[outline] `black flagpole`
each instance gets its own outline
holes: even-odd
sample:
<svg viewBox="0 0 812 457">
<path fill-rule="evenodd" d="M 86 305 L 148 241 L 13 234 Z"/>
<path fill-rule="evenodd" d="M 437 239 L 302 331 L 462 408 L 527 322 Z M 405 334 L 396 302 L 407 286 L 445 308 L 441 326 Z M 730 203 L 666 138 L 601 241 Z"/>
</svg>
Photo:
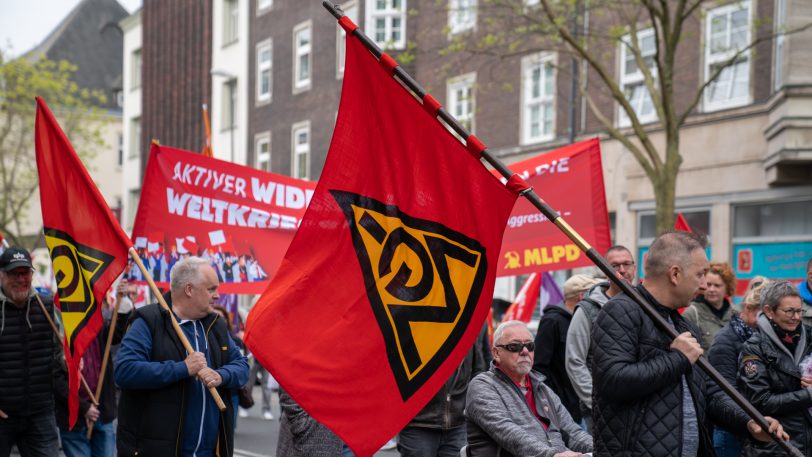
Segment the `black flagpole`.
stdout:
<svg viewBox="0 0 812 457">
<path fill-rule="evenodd" d="M 677 332 L 636 289 L 616 276 L 614 270 L 604 258 L 593 248 L 529 186 L 519 193 L 526 198 L 546 217 L 551 221 L 573 242 L 577 245 L 596 266 L 628 296 L 632 298 L 654 322 L 657 327 L 673 340 L 679 336 Z M 722 376 L 707 360 L 703 355 L 695 362 L 735 403 L 765 431 L 769 431 L 769 424 L 763 415 L 726 380 Z M 393 68 L 393 74 L 422 101 L 428 93 L 399 65 Z M 445 108 L 440 107 L 436 114 L 461 137 L 467 141 L 471 135 Z M 481 157 L 506 179 L 510 179 L 514 174 L 509 168 L 489 153 L 486 148 L 481 151 Z M 382 50 L 357 27 L 352 33 L 379 61 L 383 54 Z M 789 442 L 780 438 L 774 434 L 769 434 L 790 456 L 805 457 L 802 453 Z M 344 15 L 339 7 L 328 0 L 323 0 L 323 6 L 339 21 Z"/>
</svg>

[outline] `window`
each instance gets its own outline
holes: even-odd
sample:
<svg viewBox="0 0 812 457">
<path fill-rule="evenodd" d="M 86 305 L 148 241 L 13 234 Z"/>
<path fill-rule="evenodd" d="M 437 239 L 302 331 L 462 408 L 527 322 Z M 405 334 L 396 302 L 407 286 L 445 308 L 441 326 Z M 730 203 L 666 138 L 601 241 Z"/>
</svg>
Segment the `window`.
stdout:
<svg viewBox="0 0 812 457">
<path fill-rule="evenodd" d="M 238 93 L 237 92 L 237 79 L 231 79 L 223 83 L 222 90 L 222 105 L 223 109 L 222 114 L 222 131 L 226 131 L 234 128 L 236 124 L 237 102 Z"/>
<path fill-rule="evenodd" d="M 773 87 L 774 91 L 780 90 L 784 83 L 784 71 L 783 67 L 784 63 L 785 34 L 786 28 L 786 0 L 776 0 L 775 9 L 775 38 Z"/>
<path fill-rule="evenodd" d="M 140 189 L 134 189 L 129 191 L 128 196 L 128 203 L 127 226 L 132 228 L 137 213 L 140 196 Z"/>
<path fill-rule="evenodd" d="M 123 134 L 117 134 L 117 166 L 120 167 L 123 165 L 124 157 L 124 145 Z"/>
<path fill-rule="evenodd" d="M 309 179 L 309 165 L 310 143 L 310 125 L 309 120 L 292 125 L 292 153 L 291 176 L 295 178 L 304 179 Z"/>
<path fill-rule="evenodd" d="M 131 90 L 139 88 L 141 85 L 141 79 L 142 61 L 141 48 L 132 52 L 131 57 L 131 69 L 130 73 L 131 79 L 130 86 Z"/>
<path fill-rule="evenodd" d="M 293 85 L 294 93 L 309 89 L 311 85 L 312 55 L 312 30 L 311 21 L 306 22 L 298 25 L 294 28 L 293 35 L 293 47 L 294 45 L 293 60 L 294 72 Z"/>
<path fill-rule="evenodd" d="M 636 63 L 634 54 L 629 47 L 631 43 L 631 35 L 625 35 L 620 42 L 621 86 L 628 101 L 641 123 L 657 121 L 657 115 L 652 102 L 651 95 L 645 84 L 643 73 Z M 639 49 L 644 62 L 655 78 L 656 76 L 656 65 L 654 60 L 656 51 L 656 45 L 653 28 L 638 31 L 637 36 Z M 632 123 L 624 110 L 619 106 L 618 126 L 628 126 Z"/>
<path fill-rule="evenodd" d="M 132 159 L 137 158 L 140 153 L 141 141 L 141 121 L 140 117 L 131 119 L 130 124 L 130 148 L 128 156 L 128 159 Z"/>
<path fill-rule="evenodd" d="M 791 202 L 771 203 L 735 206 L 734 211 L 733 229 L 735 238 L 760 237 L 772 237 L 801 236 L 808 237 L 812 232 L 812 200 Z"/>
<path fill-rule="evenodd" d="M 237 41 L 239 36 L 239 15 L 238 0 L 224 0 L 223 7 L 223 38 L 222 45 L 225 46 Z"/>
<path fill-rule="evenodd" d="M 258 44 L 256 48 L 256 100 L 257 104 L 263 104 L 271 101 L 272 95 L 272 41 L 269 39 Z"/>
<path fill-rule="evenodd" d="M 474 86 L 476 78 L 476 73 L 470 73 L 447 81 L 447 93 L 448 107 L 450 112 L 469 132 L 473 133 L 474 129 L 474 113 L 475 107 Z"/>
<path fill-rule="evenodd" d="M 273 7 L 273 0 L 257 0 L 257 16 L 258 16 L 265 13 Z"/>
<path fill-rule="evenodd" d="M 337 24 L 337 78 L 343 78 L 346 55 L 346 34 L 341 26 Z M 346 16 L 350 18 L 354 23 L 358 24 L 358 7 L 356 1 L 352 1 L 344 4 L 342 8 Z"/>
<path fill-rule="evenodd" d="M 710 235 L 710 209 L 691 209 L 689 210 L 679 210 L 685 218 L 687 223 L 695 233 L 703 235 Z M 645 244 L 647 245 L 656 237 L 656 215 L 653 213 L 641 213 L 639 221 L 639 239 L 649 241 Z"/>
<path fill-rule="evenodd" d="M 738 52 L 750 44 L 750 30 L 751 24 L 750 1 L 745 1 L 713 9 L 708 12 L 706 22 L 705 49 L 705 81 Z M 718 77 L 704 90 L 704 111 L 711 111 L 745 105 L 750 103 L 750 55 L 747 51 L 733 63 L 722 70 Z"/>
<path fill-rule="evenodd" d="M 371 30 L 371 34 L 374 41 L 383 48 L 398 49 L 405 49 L 406 5 L 406 0 L 367 0 L 366 9 L 366 20 L 367 28 Z"/>
<path fill-rule="evenodd" d="M 448 23 L 450 34 L 454 34 L 475 28 L 477 17 L 477 0 L 449 0 Z"/>
<path fill-rule="evenodd" d="M 522 111 L 521 132 L 522 144 L 528 144 L 552 139 L 554 135 L 554 121 L 555 117 L 554 108 L 555 83 L 554 54 L 540 53 L 527 56 L 522 59 Z"/>
<path fill-rule="evenodd" d="M 260 170 L 271 172 L 271 140 L 269 131 L 255 136 L 255 167 Z"/>
</svg>

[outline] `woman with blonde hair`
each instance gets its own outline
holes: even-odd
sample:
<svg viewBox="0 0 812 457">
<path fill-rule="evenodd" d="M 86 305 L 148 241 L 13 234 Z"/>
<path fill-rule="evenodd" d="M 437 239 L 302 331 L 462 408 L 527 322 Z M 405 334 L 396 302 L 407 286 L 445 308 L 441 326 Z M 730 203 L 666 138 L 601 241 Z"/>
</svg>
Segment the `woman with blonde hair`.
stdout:
<svg viewBox="0 0 812 457">
<path fill-rule="evenodd" d="M 735 386 L 737 381 L 738 365 L 738 358 L 744 344 L 757 330 L 757 318 L 761 310 L 761 293 L 767 283 L 766 277 L 760 280 L 753 289 L 748 292 L 742 302 L 742 309 L 741 313 L 733 315 L 727 325 L 720 330 L 715 337 L 711 346 L 708 360 L 728 382 Z M 744 435 L 738 435 L 721 428 L 715 428 L 714 433 L 714 447 L 718 457 L 739 456 L 744 442 Z"/>
<path fill-rule="evenodd" d="M 685 311 L 682 315 L 685 319 L 691 322 L 699 328 L 701 337 L 700 344 L 704 351 L 708 351 L 715 336 L 731 319 L 736 312 L 729 300 L 735 293 L 736 277 L 728 262 L 712 262 L 706 276 L 706 288 L 703 294 L 698 296 Z"/>
</svg>

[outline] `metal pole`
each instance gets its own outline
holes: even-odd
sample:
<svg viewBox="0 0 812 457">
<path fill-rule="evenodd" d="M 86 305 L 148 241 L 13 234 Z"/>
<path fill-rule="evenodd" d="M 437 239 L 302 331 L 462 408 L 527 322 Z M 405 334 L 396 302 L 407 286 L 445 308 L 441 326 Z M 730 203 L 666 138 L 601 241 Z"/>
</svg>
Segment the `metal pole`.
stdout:
<svg viewBox="0 0 812 457">
<path fill-rule="evenodd" d="M 521 194 L 531 202 L 540 212 L 557 226 L 571 241 L 577 245 L 596 266 L 628 296 L 634 300 L 652 320 L 658 328 L 672 339 L 677 338 L 679 334 L 668 323 L 636 289 L 616 276 L 614 270 L 604 258 L 593 248 L 531 188 Z M 765 431 L 769 431 L 769 424 L 761 413 L 713 368 L 703 355 L 695 362 L 735 403 Z M 428 93 L 400 66 L 396 66 L 392 74 L 421 99 Z M 471 134 L 442 106 L 437 115 L 462 138 L 467 139 Z M 492 156 L 486 148 L 481 154 L 483 159 L 501 174 L 506 180 L 514 174 L 504 163 Z M 376 58 L 380 59 L 382 50 L 358 28 L 352 33 Z M 789 442 L 771 434 L 772 438 L 791 456 L 804 457 L 802 453 Z M 323 0 L 323 5 L 337 20 L 345 15 L 330 0 Z"/>
</svg>

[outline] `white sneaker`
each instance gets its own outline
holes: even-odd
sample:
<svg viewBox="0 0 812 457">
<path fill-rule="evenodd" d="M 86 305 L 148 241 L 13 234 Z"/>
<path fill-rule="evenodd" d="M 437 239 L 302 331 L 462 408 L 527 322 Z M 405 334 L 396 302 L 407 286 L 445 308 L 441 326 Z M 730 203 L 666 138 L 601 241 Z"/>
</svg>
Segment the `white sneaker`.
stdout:
<svg viewBox="0 0 812 457">
<path fill-rule="evenodd" d="M 269 411 L 265 411 L 263 414 L 263 418 L 266 420 L 273 420 L 273 416 L 271 412 Z"/>
<path fill-rule="evenodd" d="M 239 408 L 239 410 L 238 414 L 240 418 L 245 418 L 249 417 L 249 414 L 247 410 L 242 408 Z"/>
</svg>

